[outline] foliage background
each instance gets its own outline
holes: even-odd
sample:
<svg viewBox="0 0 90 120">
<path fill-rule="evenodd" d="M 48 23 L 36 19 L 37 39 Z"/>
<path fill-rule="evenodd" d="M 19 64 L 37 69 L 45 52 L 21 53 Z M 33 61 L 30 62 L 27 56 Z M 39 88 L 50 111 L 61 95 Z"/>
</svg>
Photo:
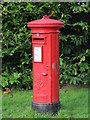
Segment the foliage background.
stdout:
<svg viewBox="0 0 90 120">
<path fill-rule="evenodd" d="M 59 73 L 60 84 L 80 84 L 78 83 L 88 84 L 90 83 L 89 81 L 90 77 L 89 75 L 90 71 L 89 67 L 90 67 L 89 55 L 90 55 L 89 43 L 90 31 L 90 22 L 89 18 L 90 14 L 90 2 L 84 3 L 76 3 L 72 2 L 70 3 L 66 3 L 44 2 L 46 3 L 39 2 L 33 3 L 35 2 L 29 3 L 31 2 L 15 2 L 17 3 L 11 2 L 4 3 L 6 2 L 2 3 L 3 7 L 2 14 L 2 23 L 3 21 L 2 28 L 3 38 L 1 42 L 2 42 L 2 48 L 3 46 L 2 53 L 3 63 L 2 70 L 3 68 L 2 79 L 2 85 L 3 87 L 7 86 L 12 87 L 19 87 L 27 89 L 32 89 L 32 43 L 31 39 L 32 35 L 30 33 L 31 29 L 27 28 L 27 22 L 37 19 L 41 19 L 45 14 L 51 14 L 53 10 L 55 11 L 54 15 L 51 18 L 56 19 L 64 22 L 65 26 L 61 29 L 60 34 L 60 43 L 59 47 L 60 51 L 60 55 L 59 57 L 60 63 L 59 68 L 60 66 L 60 75 Z"/>
</svg>

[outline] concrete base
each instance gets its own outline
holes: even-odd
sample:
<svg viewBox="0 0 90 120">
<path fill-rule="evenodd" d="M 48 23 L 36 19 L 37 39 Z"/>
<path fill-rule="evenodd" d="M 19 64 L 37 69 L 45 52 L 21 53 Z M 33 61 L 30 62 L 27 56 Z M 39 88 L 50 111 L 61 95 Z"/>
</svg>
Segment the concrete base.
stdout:
<svg viewBox="0 0 90 120">
<path fill-rule="evenodd" d="M 44 103 L 38 103 L 32 102 L 32 107 L 34 110 L 38 110 L 36 111 L 42 113 L 47 113 L 47 112 L 55 114 L 56 112 L 57 114 L 57 111 L 60 107 L 60 102 L 48 104 Z"/>
</svg>

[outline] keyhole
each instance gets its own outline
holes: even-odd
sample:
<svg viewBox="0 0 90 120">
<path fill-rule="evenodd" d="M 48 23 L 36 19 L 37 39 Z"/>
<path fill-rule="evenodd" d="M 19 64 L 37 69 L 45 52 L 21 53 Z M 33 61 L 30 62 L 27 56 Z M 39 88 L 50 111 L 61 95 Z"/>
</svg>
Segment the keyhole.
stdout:
<svg viewBox="0 0 90 120">
<path fill-rule="evenodd" d="M 48 66 L 45 67 L 48 68 Z"/>
</svg>

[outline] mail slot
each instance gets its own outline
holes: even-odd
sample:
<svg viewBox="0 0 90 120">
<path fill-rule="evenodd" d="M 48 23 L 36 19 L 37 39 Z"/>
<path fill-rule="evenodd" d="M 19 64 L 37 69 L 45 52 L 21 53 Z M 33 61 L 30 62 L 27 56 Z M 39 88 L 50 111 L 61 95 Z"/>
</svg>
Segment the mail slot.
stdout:
<svg viewBox="0 0 90 120">
<path fill-rule="evenodd" d="M 32 40 L 44 40 L 44 38 L 35 38 Z"/>
<path fill-rule="evenodd" d="M 36 44 L 45 43 L 45 38 L 32 38 L 32 43 L 38 43 Z"/>
<path fill-rule="evenodd" d="M 32 42 L 33 60 L 33 98 L 32 105 L 33 109 L 35 109 L 39 112 L 43 113 L 50 112 L 56 112 L 60 106 L 59 95 L 59 29 L 64 26 L 64 23 L 57 20 L 52 19 L 48 18 L 52 16 L 54 12 L 52 14 L 48 16 L 46 15 L 41 19 L 32 21 L 27 23 L 27 26 L 31 28 L 32 32 Z"/>
</svg>

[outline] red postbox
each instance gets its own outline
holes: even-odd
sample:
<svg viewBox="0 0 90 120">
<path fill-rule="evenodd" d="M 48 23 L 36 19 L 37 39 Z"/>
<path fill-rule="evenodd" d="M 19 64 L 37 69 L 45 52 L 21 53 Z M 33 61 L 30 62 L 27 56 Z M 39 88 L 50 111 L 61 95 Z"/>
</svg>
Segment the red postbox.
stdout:
<svg viewBox="0 0 90 120">
<path fill-rule="evenodd" d="M 51 19 L 49 18 L 53 15 L 54 11 L 52 14 L 48 16 L 46 15 L 41 19 L 32 21 L 27 23 L 27 26 L 31 28 L 32 32 L 32 40 L 33 58 L 33 98 L 32 107 L 38 111 L 42 113 L 51 112 L 56 112 L 58 107 L 60 107 L 59 96 L 59 29 L 64 26 L 64 23 L 57 20 Z"/>
</svg>

